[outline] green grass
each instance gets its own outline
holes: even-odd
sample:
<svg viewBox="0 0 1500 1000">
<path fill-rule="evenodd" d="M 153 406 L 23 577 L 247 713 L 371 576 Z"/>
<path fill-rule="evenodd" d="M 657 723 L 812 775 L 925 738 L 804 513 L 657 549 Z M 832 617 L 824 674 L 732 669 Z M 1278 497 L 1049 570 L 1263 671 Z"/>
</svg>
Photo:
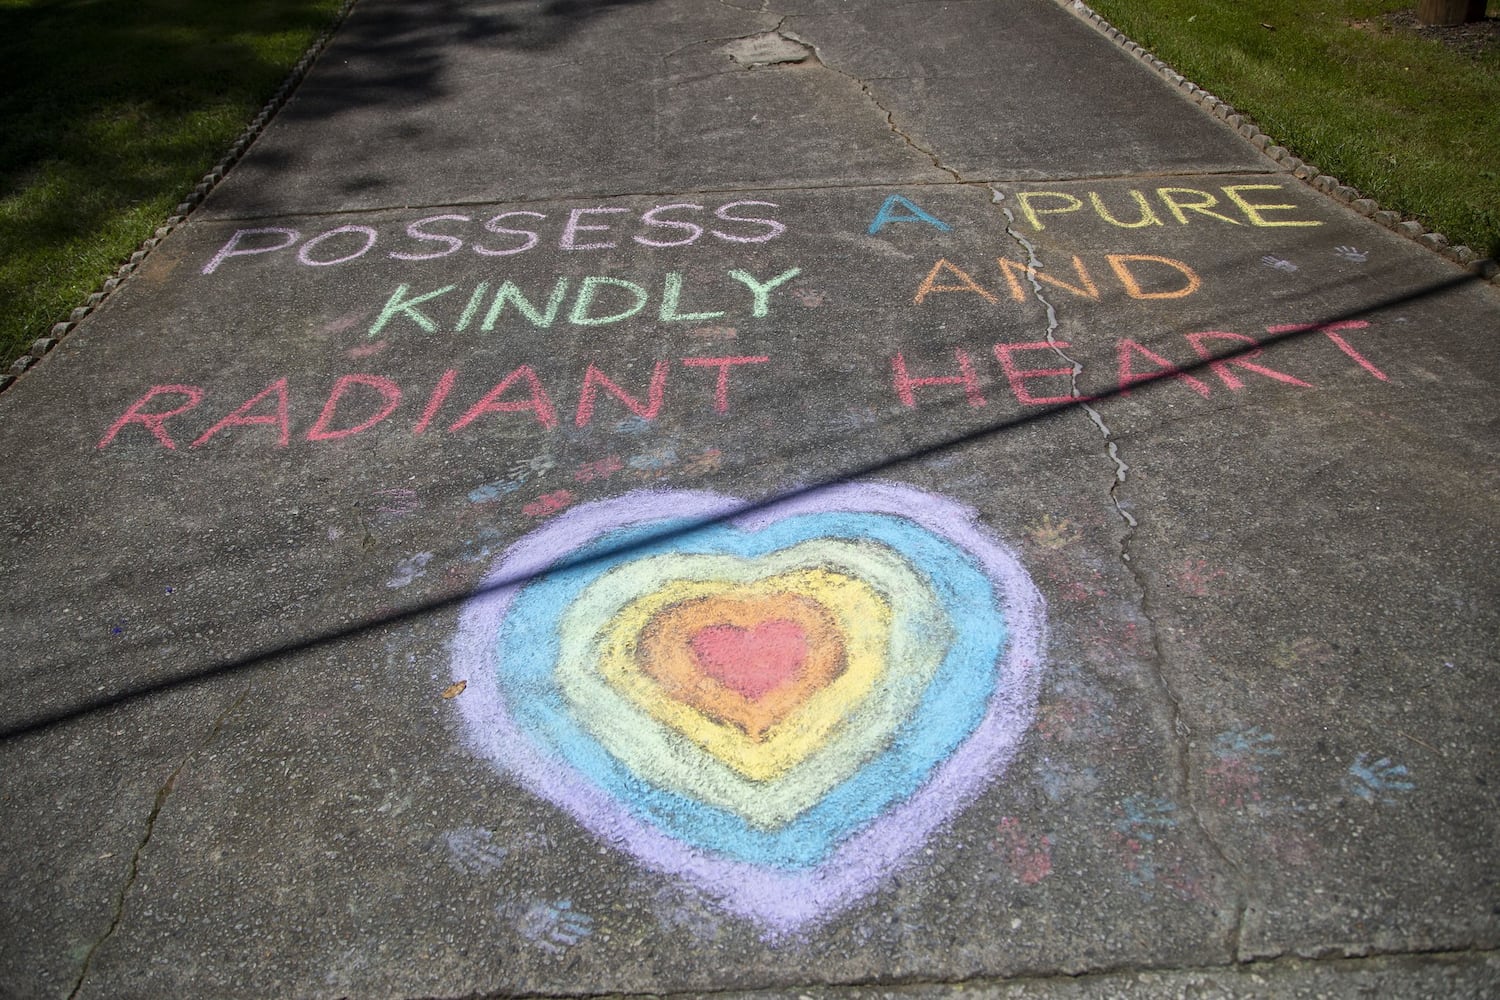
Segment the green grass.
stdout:
<svg viewBox="0 0 1500 1000">
<path fill-rule="evenodd" d="M 6 367 L 101 284 L 163 220 L 224 153 L 339 8 L 337 0 L 0 0 L 0 364 Z"/>
<path fill-rule="evenodd" d="M 1482 253 L 1500 256 L 1500 49 L 1473 56 L 1451 50 L 1442 43 L 1388 26 L 1382 15 L 1415 8 L 1415 0 L 1087 0 L 1100 15 L 1204 89 L 1253 117 L 1262 129 L 1301 158 L 1382 204 Z M 1489 16 L 1500 14 L 1500 5 L 1491 0 Z"/>
</svg>

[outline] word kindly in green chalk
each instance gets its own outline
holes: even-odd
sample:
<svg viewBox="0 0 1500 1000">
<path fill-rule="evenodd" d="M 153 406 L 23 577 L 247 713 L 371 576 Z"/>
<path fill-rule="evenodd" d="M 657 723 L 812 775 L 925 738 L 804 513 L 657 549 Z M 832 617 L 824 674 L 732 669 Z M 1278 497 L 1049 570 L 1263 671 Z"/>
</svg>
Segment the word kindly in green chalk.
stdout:
<svg viewBox="0 0 1500 1000">
<path fill-rule="evenodd" d="M 592 327 L 613 324 L 646 312 L 660 322 L 704 322 L 724 317 L 733 305 L 757 319 L 769 315 L 771 294 L 802 271 L 794 266 L 766 279 L 736 268 L 725 273 L 729 281 L 708 289 L 687 289 L 681 272 L 670 272 L 659 279 L 644 283 L 609 276 L 559 277 L 550 286 L 540 285 L 525 289 L 507 279 L 493 289 L 490 281 L 481 281 L 464 294 L 455 283 L 419 291 L 404 282 L 389 294 L 367 333 L 368 338 L 414 328 L 427 334 L 495 331 L 505 321 L 538 329 L 550 328 L 560 319 L 572 326 Z"/>
</svg>

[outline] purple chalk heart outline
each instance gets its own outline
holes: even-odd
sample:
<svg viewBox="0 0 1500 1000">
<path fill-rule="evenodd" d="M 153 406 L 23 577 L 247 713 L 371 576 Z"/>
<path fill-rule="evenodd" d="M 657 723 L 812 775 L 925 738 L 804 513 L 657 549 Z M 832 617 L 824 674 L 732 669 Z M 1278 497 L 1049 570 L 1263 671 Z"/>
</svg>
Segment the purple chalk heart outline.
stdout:
<svg viewBox="0 0 1500 1000">
<path fill-rule="evenodd" d="M 786 934 L 824 921 L 872 891 L 1005 771 L 1030 723 L 1038 692 L 1045 639 L 1045 603 L 1016 557 L 980 523 L 971 509 L 925 492 L 896 484 L 852 484 L 820 488 L 763 506 L 700 491 L 639 491 L 572 509 L 518 541 L 500 557 L 462 613 L 452 648 L 454 677 L 469 682 L 459 702 L 472 748 L 536 795 L 560 807 L 594 835 L 655 870 L 686 879 L 726 909 L 758 923 L 772 934 Z M 532 577 L 545 573 L 575 550 L 611 532 L 667 520 L 724 518 L 731 527 L 750 533 L 786 517 L 831 512 L 882 514 L 905 518 L 967 552 L 993 582 L 1009 635 L 997 666 L 997 680 L 979 725 L 916 791 L 839 844 L 819 866 L 803 870 L 788 870 L 730 859 L 683 843 L 627 811 L 621 803 L 568 764 L 538 749 L 513 720 L 497 682 L 493 642 L 515 597 Z"/>
</svg>

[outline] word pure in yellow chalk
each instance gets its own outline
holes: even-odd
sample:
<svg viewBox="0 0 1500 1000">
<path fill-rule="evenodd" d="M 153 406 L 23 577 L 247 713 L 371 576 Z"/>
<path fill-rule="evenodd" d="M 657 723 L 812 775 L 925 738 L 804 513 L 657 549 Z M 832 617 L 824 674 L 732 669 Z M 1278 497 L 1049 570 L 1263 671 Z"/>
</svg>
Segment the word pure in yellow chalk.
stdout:
<svg viewBox="0 0 1500 1000">
<path fill-rule="evenodd" d="M 1031 230 L 1042 231 L 1056 217 L 1082 213 L 1081 218 L 1092 216 L 1112 226 L 1125 229 L 1141 229 L 1154 226 L 1205 224 L 1263 227 L 1310 227 L 1323 225 L 1321 221 L 1304 218 L 1304 208 L 1287 200 L 1291 197 L 1283 184 L 1243 184 L 1218 187 L 1220 194 L 1193 188 L 1166 186 L 1156 188 L 1149 196 L 1141 190 L 1129 189 L 1123 196 L 1090 191 L 1081 196 L 1061 191 L 1022 191 L 1013 196 L 1021 219 Z"/>
</svg>

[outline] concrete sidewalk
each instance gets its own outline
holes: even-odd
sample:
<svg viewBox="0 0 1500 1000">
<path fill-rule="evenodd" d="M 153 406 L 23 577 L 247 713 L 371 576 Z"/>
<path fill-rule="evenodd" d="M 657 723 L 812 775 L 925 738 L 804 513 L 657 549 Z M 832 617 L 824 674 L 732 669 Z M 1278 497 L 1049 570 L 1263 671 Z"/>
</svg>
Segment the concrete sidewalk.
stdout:
<svg viewBox="0 0 1500 1000">
<path fill-rule="evenodd" d="M 1047 0 L 933 3 L 548 3 L 360 0 L 307 78 L 241 162 L 108 300 L 0 399 L 4 682 L 0 721 L 0 997 L 418 997 L 730 993 L 825 996 L 1485 996 L 1500 991 L 1500 788 L 1496 288 L 1303 183 L 1072 10 Z"/>
</svg>

